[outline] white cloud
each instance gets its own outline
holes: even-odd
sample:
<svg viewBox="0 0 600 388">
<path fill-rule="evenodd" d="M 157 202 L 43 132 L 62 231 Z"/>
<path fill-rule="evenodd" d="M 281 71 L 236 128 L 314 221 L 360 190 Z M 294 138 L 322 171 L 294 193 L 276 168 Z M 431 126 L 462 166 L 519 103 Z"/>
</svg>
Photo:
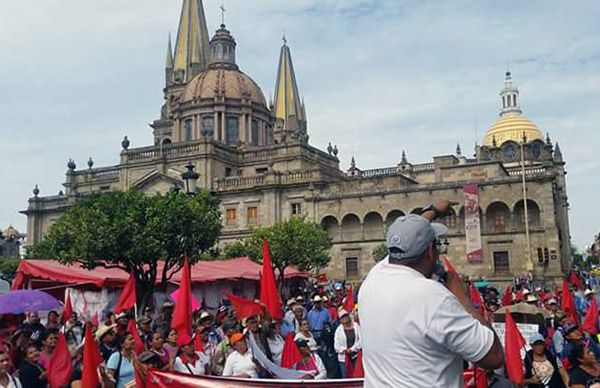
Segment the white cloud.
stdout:
<svg viewBox="0 0 600 388">
<path fill-rule="evenodd" d="M 520 88 L 524 113 L 560 143 L 567 162 L 572 234 L 577 245 L 582 248 L 599 229 L 600 208 L 593 205 L 600 185 L 594 178 L 598 165 L 595 158 L 598 135 L 600 84 L 600 28 L 596 20 L 600 3 L 589 0 L 573 4 L 556 1 L 454 2 L 433 1 L 315 0 L 227 0 L 226 23 L 238 42 L 238 61 L 242 69 L 259 83 L 267 98 L 273 90 L 281 37 L 285 30 L 292 53 L 300 88 L 306 99 L 312 143 L 324 147 L 330 141 L 340 146 L 343 169 L 347 168 L 352 154 L 363 169 L 397 164 L 403 148 L 412 162 L 428 162 L 433 155 L 451 153 L 459 141 L 466 154 L 496 118 L 503 73 L 508 63 Z M 2 172 L 0 226 L 9 223 L 25 229 L 25 218 L 15 212 L 26 207 L 27 194 L 37 182 L 45 195 L 60 191 L 68 157 L 73 157 L 81 167 L 91 155 L 99 166 L 117 163 L 121 137 L 128 133 L 134 147 L 151 143 L 151 130 L 146 124 L 156 118 L 161 104 L 167 32 L 175 34 L 181 0 L 104 0 L 99 2 L 45 0 L 36 2 L 3 2 L 0 8 L 0 99 Z M 219 0 L 204 0 L 210 33 L 220 24 Z"/>
</svg>

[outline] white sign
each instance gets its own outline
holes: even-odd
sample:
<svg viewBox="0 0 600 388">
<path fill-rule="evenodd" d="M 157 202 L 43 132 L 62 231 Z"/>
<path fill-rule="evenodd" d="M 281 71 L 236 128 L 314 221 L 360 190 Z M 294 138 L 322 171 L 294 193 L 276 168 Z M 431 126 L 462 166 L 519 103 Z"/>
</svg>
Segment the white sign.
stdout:
<svg viewBox="0 0 600 388">
<path fill-rule="evenodd" d="M 524 338 L 526 342 L 525 348 L 527 351 L 531 348 L 530 344 L 530 340 L 534 335 L 539 333 L 539 325 L 535 324 L 529 324 L 515 323 L 518 329 Z M 493 322 L 492 326 L 498 337 L 503 347 L 505 346 L 505 328 L 506 326 L 504 322 Z M 521 355 L 524 356 L 524 354 Z"/>
</svg>

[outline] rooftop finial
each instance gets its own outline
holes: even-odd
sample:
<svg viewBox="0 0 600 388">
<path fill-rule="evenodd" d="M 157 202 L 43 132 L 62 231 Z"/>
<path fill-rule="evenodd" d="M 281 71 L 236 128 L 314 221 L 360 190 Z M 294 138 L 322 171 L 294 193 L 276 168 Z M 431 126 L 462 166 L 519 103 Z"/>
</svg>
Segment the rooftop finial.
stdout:
<svg viewBox="0 0 600 388">
<path fill-rule="evenodd" d="M 401 163 L 404 164 L 408 163 L 405 150 L 402 150 L 401 159 Z"/>
<path fill-rule="evenodd" d="M 461 156 L 462 154 L 462 152 L 460 144 L 461 143 L 457 143 L 456 150 L 456 155 Z"/>
<path fill-rule="evenodd" d="M 282 37 L 283 45 L 285 46 L 287 44 L 287 40 L 286 35 L 284 30 Z"/>
<path fill-rule="evenodd" d="M 220 8 L 221 12 L 221 16 L 222 20 L 221 27 L 223 27 L 225 26 L 224 17 L 225 19 L 225 14 L 226 10 L 224 6 L 224 0 L 222 0 Z"/>
</svg>

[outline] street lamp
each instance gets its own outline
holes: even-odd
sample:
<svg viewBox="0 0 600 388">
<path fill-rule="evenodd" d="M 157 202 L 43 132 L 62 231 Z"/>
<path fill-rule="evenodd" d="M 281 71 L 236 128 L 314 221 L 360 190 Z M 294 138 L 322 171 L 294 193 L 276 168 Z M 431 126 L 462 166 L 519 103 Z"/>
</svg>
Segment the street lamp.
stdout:
<svg viewBox="0 0 600 388">
<path fill-rule="evenodd" d="M 199 174 L 194 171 L 195 166 L 190 161 L 186 167 L 186 171 L 180 175 L 184 181 L 185 189 L 186 194 L 196 194 L 196 183 L 199 178 Z"/>
</svg>

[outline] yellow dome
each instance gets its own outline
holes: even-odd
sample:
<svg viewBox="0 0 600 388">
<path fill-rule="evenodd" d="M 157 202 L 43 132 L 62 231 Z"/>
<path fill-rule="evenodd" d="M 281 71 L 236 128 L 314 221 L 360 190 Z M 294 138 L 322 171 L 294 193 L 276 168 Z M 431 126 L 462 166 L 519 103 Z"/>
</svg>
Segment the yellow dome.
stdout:
<svg viewBox="0 0 600 388">
<path fill-rule="evenodd" d="M 522 141 L 523 134 L 524 132 L 528 142 L 538 139 L 544 140 L 543 134 L 534 123 L 524 116 L 520 115 L 506 115 L 498 119 L 487 132 L 484 138 L 483 143 L 484 146 L 493 146 L 493 140 L 495 137 L 496 145 L 498 146 L 507 141 L 512 140 L 518 143 Z"/>
<path fill-rule="evenodd" d="M 247 75 L 236 69 L 230 68 L 209 68 L 195 77 L 187 86 L 182 95 L 182 102 L 198 101 L 208 99 L 214 101 L 215 97 L 222 96 L 226 99 L 231 99 L 240 100 L 244 98 L 250 99 L 253 103 L 261 105 L 266 107 L 266 103 L 265 98 L 259 86 Z"/>
</svg>

